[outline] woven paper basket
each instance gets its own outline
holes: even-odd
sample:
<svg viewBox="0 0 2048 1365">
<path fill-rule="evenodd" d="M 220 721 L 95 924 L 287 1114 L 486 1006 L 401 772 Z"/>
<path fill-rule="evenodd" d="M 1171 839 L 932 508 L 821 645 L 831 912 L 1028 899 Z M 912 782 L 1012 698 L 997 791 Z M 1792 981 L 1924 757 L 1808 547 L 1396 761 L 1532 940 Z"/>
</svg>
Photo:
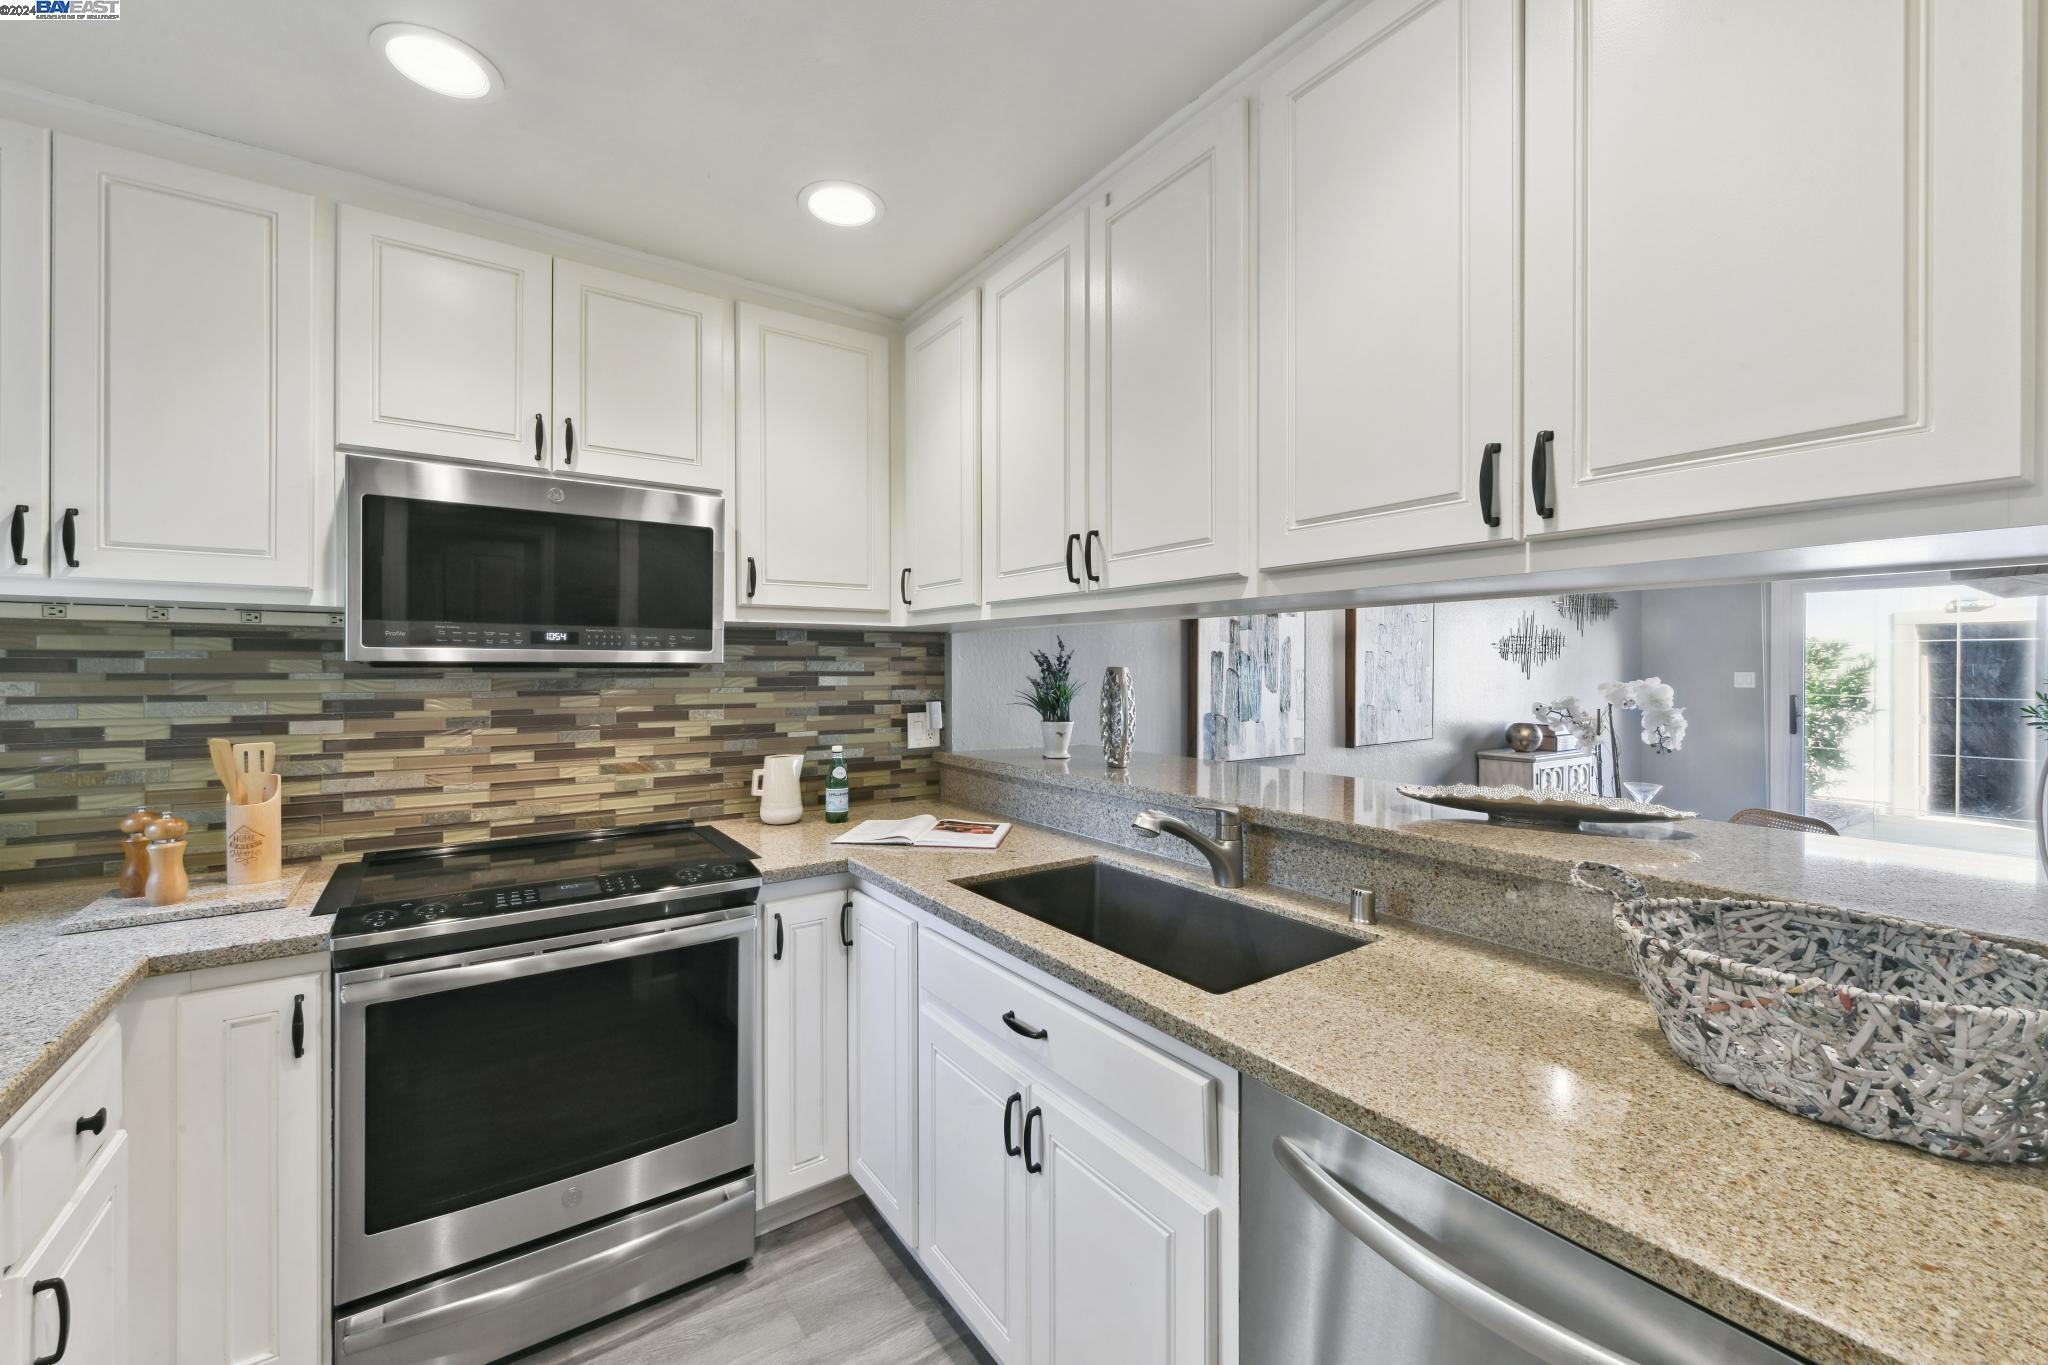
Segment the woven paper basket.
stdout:
<svg viewBox="0 0 2048 1365">
<path fill-rule="evenodd" d="M 1572 869 L 1572 884 L 1615 896 L 1614 918 L 1666 1040 L 1681 1058 L 1710 1078 L 1805 1117 L 1957 1159 L 2004 1163 L 2048 1160 L 2048 959 L 1997 941 L 1877 915 L 1788 902 L 1650 897 L 1640 880 L 1608 864 L 1581 863 Z"/>
</svg>

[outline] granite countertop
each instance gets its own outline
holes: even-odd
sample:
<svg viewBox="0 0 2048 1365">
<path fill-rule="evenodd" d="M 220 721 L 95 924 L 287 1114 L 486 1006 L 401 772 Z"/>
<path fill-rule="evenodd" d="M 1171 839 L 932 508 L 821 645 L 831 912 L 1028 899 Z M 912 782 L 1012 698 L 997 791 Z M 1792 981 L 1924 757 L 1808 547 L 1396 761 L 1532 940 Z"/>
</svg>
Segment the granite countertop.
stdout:
<svg viewBox="0 0 2048 1365">
<path fill-rule="evenodd" d="M 1393 782 L 1362 780 L 1252 762 L 1207 763 L 1181 756 L 1135 754 L 1127 770 L 1109 770 L 1098 746 L 1075 746 L 1071 760 L 1045 760 L 1028 748 L 937 755 L 941 766 L 1183 809 L 1205 802 L 1236 805 L 1248 824 L 1332 839 L 1492 872 L 1561 882 L 1579 860 L 1614 863 L 1638 874 L 1658 895 L 1736 895 L 1817 903 L 1960 927 L 2048 952 L 2048 881 L 2031 858 L 1999 857 L 1889 842 L 1794 832 L 1699 819 L 1668 825 L 1610 827 L 1600 832 L 1568 832 L 1495 825 L 1483 816 L 1420 803 L 1401 795 Z"/>
<path fill-rule="evenodd" d="M 814 817 L 791 827 L 722 821 L 775 881 L 853 870 L 870 882 L 1679 1293 L 1820 1362 L 1929 1362 L 1975 1359 L 2048 1363 L 2040 1287 L 2048 1281 L 2048 1170 L 1971 1167 L 1809 1123 L 1706 1081 L 1667 1051 L 1648 1008 L 1629 982 L 1396 921 L 1375 927 L 1371 945 L 1226 995 L 1210 995 L 975 895 L 958 881 L 1096 856 L 1173 879 L 1201 881 L 1188 866 L 1018 824 L 999 850 L 984 852 L 832 847 L 833 828 Z M 142 976 L 319 949 L 326 925 L 305 915 L 326 877 L 316 869 L 287 909 L 59 938 L 55 925 L 102 888 L 75 883 L 0 894 L 0 1119 L 11 1113 Z M 1257 888 L 1221 894 L 1344 929 L 1340 909 L 1289 893 Z M 862 808 L 861 817 L 977 813 L 930 804 Z"/>
</svg>

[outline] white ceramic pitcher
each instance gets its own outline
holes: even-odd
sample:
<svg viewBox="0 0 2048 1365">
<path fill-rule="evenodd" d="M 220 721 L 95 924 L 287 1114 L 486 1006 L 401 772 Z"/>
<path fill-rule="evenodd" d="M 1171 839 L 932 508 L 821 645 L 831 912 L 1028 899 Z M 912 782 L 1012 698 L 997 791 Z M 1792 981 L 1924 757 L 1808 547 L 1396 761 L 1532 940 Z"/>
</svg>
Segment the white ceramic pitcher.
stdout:
<svg viewBox="0 0 2048 1365">
<path fill-rule="evenodd" d="M 766 756 L 761 767 L 753 772 L 751 783 L 752 794 L 761 800 L 758 819 L 767 824 L 785 824 L 797 822 L 801 817 L 800 777 L 802 765 L 802 755 Z"/>
</svg>

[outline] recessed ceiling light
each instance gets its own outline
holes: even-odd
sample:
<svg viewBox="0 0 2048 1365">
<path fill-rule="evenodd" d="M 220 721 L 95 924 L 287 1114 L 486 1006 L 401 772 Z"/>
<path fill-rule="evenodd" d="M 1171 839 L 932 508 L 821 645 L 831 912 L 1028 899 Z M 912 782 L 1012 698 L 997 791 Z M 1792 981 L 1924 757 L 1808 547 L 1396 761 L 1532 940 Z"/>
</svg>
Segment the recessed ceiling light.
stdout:
<svg viewBox="0 0 2048 1365">
<path fill-rule="evenodd" d="M 813 216 L 830 225 L 841 227 L 861 227 L 873 222 L 881 216 L 883 207 L 880 197 L 870 190 L 848 181 L 829 180 L 811 183 L 799 195 L 800 202 Z"/>
<path fill-rule="evenodd" d="M 407 23 L 392 23 L 375 27 L 370 36 L 372 47 L 381 52 L 402 75 L 426 89 L 451 98 L 474 101 L 493 97 L 502 90 L 502 77 L 490 61 L 469 45 L 438 31 Z"/>
</svg>

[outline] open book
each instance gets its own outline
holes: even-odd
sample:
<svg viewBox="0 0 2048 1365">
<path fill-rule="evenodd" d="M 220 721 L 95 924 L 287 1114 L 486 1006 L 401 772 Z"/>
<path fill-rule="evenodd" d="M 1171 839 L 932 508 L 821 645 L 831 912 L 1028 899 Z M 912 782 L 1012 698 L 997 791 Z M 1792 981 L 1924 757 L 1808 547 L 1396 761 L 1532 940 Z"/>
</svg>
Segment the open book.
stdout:
<svg viewBox="0 0 2048 1365">
<path fill-rule="evenodd" d="M 867 820 L 833 839 L 833 843 L 973 849 L 995 849 L 1011 827 L 1006 821 L 1002 823 L 941 819 L 928 814 L 895 821 Z"/>
</svg>

